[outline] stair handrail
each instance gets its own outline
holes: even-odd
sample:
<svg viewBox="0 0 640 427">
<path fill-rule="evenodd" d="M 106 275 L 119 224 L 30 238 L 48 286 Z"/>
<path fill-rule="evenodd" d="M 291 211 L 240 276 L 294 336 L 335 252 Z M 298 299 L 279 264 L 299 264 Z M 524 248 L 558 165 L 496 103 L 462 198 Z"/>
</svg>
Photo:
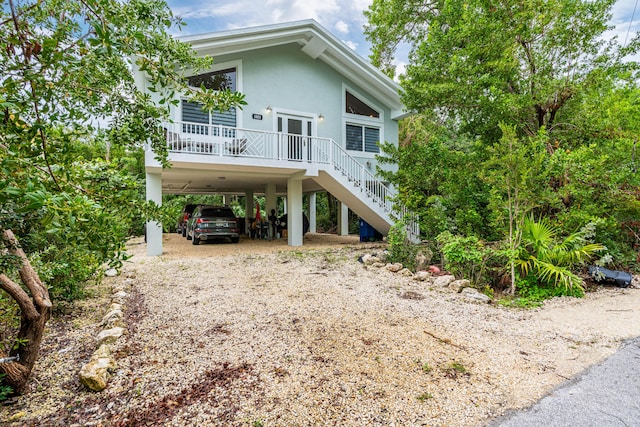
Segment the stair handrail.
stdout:
<svg viewBox="0 0 640 427">
<path fill-rule="evenodd" d="M 386 212 L 392 220 L 404 222 L 409 240 L 415 243 L 420 242 L 420 237 L 418 217 L 397 200 L 397 194 L 383 183 L 360 162 L 332 138 L 326 138 L 332 146 L 331 166 L 345 175 L 347 179 L 360 189 Z M 348 159 L 348 162 L 359 172 L 355 173 L 350 173 L 351 168 L 344 168 L 336 159 Z M 367 188 L 367 182 L 373 182 L 373 189 Z M 394 217 L 393 212 L 398 212 L 398 217 Z"/>
</svg>

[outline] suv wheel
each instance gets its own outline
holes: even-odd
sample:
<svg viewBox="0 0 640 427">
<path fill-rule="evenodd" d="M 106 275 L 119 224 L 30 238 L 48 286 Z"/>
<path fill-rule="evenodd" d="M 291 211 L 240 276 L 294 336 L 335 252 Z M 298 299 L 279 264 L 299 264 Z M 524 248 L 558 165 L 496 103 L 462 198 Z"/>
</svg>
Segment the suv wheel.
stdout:
<svg viewBox="0 0 640 427">
<path fill-rule="evenodd" d="M 200 239 L 196 237 L 193 237 L 192 242 L 193 245 L 199 245 L 200 241 Z"/>
<path fill-rule="evenodd" d="M 231 237 L 231 242 L 234 243 L 238 243 L 239 241 L 239 237 L 233 237 L 232 239 Z"/>
<path fill-rule="evenodd" d="M 182 237 L 187 237 L 187 234 L 185 226 L 183 226 L 182 229 Z"/>
</svg>

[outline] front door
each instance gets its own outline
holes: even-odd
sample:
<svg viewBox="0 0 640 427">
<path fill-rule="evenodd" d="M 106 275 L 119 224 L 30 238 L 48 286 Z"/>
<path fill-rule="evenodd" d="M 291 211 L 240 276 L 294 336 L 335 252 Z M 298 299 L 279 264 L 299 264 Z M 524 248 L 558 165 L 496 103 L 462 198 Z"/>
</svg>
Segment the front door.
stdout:
<svg viewBox="0 0 640 427">
<path fill-rule="evenodd" d="M 277 116 L 277 123 L 278 131 L 286 135 L 285 148 L 287 160 L 306 161 L 310 161 L 310 150 L 311 138 L 313 130 L 313 119 L 310 117 L 299 116 L 279 113 Z"/>
</svg>

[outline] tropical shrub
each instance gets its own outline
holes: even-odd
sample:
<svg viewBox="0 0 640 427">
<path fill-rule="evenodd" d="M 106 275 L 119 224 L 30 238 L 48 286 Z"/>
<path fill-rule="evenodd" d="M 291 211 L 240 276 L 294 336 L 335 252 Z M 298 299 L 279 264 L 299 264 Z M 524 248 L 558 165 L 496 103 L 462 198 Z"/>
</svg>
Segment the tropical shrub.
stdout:
<svg viewBox="0 0 640 427">
<path fill-rule="evenodd" d="M 562 290 L 563 294 L 572 295 L 583 291 L 583 280 L 571 270 L 592 258 L 598 252 L 606 250 L 603 245 L 591 242 L 595 232 L 595 223 L 590 223 L 563 239 L 559 239 L 560 230 L 545 219 L 536 220 L 530 217 L 525 219 L 522 230 L 522 242 L 516 257 L 515 263 L 523 277 L 536 277 L 538 285 L 547 285 Z"/>
<path fill-rule="evenodd" d="M 0 374 L 0 402 L 4 401 L 5 400 L 11 395 L 12 391 L 13 391 L 11 387 L 5 384 L 4 383 L 3 379 L 5 376 L 5 374 Z"/>
<path fill-rule="evenodd" d="M 483 282 L 486 271 L 488 258 L 493 254 L 493 250 L 487 246 L 474 235 L 466 237 L 453 234 L 447 231 L 438 235 L 437 240 L 440 246 L 440 250 L 442 254 L 443 267 L 457 277 L 468 279 L 477 286 Z"/>
<path fill-rule="evenodd" d="M 408 240 L 406 226 L 401 220 L 392 226 L 387 237 L 389 243 L 387 261 L 394 263 L 402 263 L 404 267 L 412 271 L 416 271 L 416 258 L 418 251 L 418 247 Z"/>
</svg>

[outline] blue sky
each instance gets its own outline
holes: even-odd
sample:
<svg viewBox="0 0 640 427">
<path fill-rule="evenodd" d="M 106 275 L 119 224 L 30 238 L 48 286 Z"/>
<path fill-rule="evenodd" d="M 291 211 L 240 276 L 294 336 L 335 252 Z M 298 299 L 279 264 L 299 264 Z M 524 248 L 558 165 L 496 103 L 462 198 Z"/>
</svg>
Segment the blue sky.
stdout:
<svg viewBox="0 0 640 427">
<path fill-rule="evenodd" d="M 167 0 L 168 6 L 188 24 L 179 35 L 196 34 L 238 28 L 278 23 L 313 18 L 362 56 L 368 58 L 370 51 L 370 45 L 366 40 L 363 33 L 363 27 L 366 22 L 363 12 L 371 4 L 370 0 L 209 0 Z M 628 36 L 629 41 L 640 28 L 640 6 L 637 0 L 618 0 L 613 9 L 613 17 L 611 23 L 616 28 L 607 35 L 612 36 L 616 35 L 622 44 Z M 406 63 L 406 52 L 398 52 L 397 68 L 400 73 Z"/>
</svg>

